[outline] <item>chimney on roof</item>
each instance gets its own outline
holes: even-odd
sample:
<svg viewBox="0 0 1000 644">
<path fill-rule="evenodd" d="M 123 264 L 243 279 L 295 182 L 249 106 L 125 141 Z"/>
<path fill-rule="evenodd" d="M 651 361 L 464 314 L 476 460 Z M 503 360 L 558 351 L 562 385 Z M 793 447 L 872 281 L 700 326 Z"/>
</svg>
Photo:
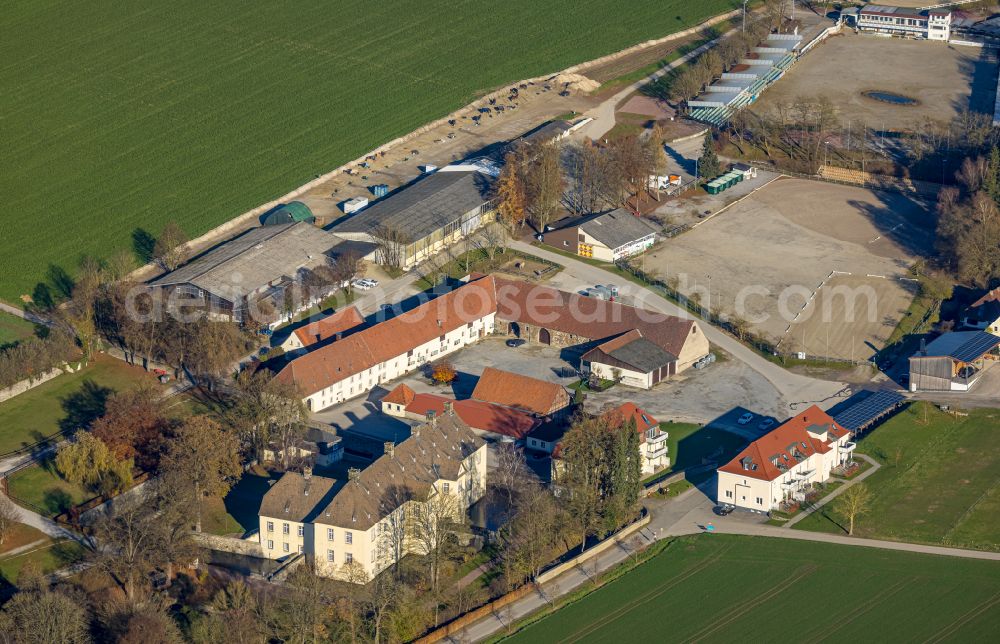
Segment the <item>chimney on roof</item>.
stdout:
<svg viewBox="0 0 1000 644">
<path fill-rule="evenodd" d="M 384 453 L 390 457 L 390 458 L 394 456 L 394 443 L 391 441 L 386 441 L 384 444 Z"/>
<path fill-rule="evenodd" d="M 927 354 L 926 349 L 926 340 L 925 338 L 921 338 L 920 343 L 919 355 L 925 355 Z"/>
<path fill-rule="evenodd" d="M 357 480 L 361 472 L 361 470 L 357 468 L 348 468 L 348 480 Z"/>
<path fill-rule="evenodd" d="M 303 478 L 308 481 L 311 477 L 312 473 L 312 468 L 309 466 L 304 466 L 302 474 L 303 474 Z"/>
<path fill-rule="evenodd" d="M 443 325 L 442 324 L 442 320 L 438 319 L 437 320 L 437 324 L 440 329 Z"/>
<path fill-rule="evenodd" d="M 335 339 L 338 341 L 342 339 L 342 332 L 337 332 L 335 335 Z"/>
</svg>

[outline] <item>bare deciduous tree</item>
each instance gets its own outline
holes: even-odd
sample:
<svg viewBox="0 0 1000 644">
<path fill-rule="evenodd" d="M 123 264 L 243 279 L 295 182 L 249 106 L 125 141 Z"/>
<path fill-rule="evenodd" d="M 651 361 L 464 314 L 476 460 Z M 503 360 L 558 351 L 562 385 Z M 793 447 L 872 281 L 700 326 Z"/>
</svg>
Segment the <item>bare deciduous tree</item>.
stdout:
<svg viewBox="0 0 1000 644">
<path fill-rule="evenodd" d="M 165 270 L 170 271 L 174 270 L 185 261 L 187 254 L 184 246 L 188 241 L 187 235 L 175 221 L 169 221 L 164 227 L 154 245 L 153 256 L 157 263 Z"/>
<path fill-rule="evenodd" d="M 871 495 L 869 488 L 861 482 L 857 482 L 843 493 L 841 505 L 848 521 L 848 534 L 853 535 L 856 519 L 870 511 Z"/>
<path fill-rule="evenodd" d="M 20 512 L 14 503 L 5 496 L 0 493 L 0 545 L 3 545 L 7 539 L 11 536 L 18 523 L 20 516 Z"/>
<path fill-rule="evenodd" d="M 407 259 L 406 254 L 406 248 L 411 242 L 410 236 L 400 227 L 390 223 L 380 223 L 373 227 L 370 232 L 376 246 L 376 255 L 378 263 L 392 270 L 399 270 Z"/>
<path fill-rule="evenodd" d="M 539 232 L 543 232 L 559 210 L 563 195 L 564 183 L 562 171 L 560 147 L 556 142 L 527 146 L 527 151 L 530 161 L 526 176 L 527 209 L 530 215 L 531 222 Z"/>
</svg>

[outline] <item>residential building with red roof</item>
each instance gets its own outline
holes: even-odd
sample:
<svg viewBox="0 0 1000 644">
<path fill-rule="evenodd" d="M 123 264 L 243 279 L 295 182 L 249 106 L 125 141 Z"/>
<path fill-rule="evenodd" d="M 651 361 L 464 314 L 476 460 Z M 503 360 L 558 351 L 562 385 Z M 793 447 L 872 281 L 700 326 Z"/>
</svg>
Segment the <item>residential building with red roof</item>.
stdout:
<svg viewBox="0 0 1000 644">
<path fill-rule="evenodd" d="M 633 422 L 640 437 L 639 452 L 641 459 L 641 470 L 643 474 L 651 474 L 670 466 L 667 441 L 669 432 L 661 430 L 659 421 L 645 410 L 628 401 L 616 407 L 603 411 L 601 415 L 608 421 L 607 426 L 611 428 L 618 428 L 630 421 Z M 544 452 L 553 455 L 553 477 L 558 478 L 560 468 L 558 462 L 562 439 L 568 428 L 564 423 L 546 423 L 534 430 L 525 441 L 527 448 Z"/>
<path fill-rule="evenodd" d="M 540 420 L 519 410 L 491 403 L 471 399 L 457 400 L 434 393 L 415 393 L 407 384 L 400 384 L 382 399 L 381 404 L 383 413 L 397 417 L 415 420 L 424 420 L 444 414 L 450 409 L 481 437 L 493 439 L 510 438 L 521 440 L 540 424 Z"/>
<path fill-rule="evenodd" d="M 814 485 L 828 480 L 833 469 L 850 461 L 855 447 L 852 432 L 838 425 L 826 412 L 814 405 L 750 444 L 728 463 L 717 470 L 718 476 L 717 501 L 754 511 L 767 512 L 776 509 L 785 501 L 801 501 Z"/>
<path fill-rule="evenodd" d="M 640 451 L 642 471 L 645 474 L 652 474 L 670 465 L 667 441 L 669 434 L 661 429 L 659 421 L 643 409 L 631 402 L 626 402 L 604 413 L 611 422 L 620 425 L 632 420 L 640 436 Z"/>
<path fill-rule="evenodd" d="M 382 383 L 392 380 L 477 341 L 493 331 L 496 312 L 495 290 L 489 280 L 470 283 L 438 297 L 412 310 L 328 344 L 290 361 L 276 376 L 279 380 L 297 385 L 309 409 L 319 410 L 368 392 Z"/>
<path fill-rule="evenodd" d="M 321 343 L 338 339 L 352 330 L 356 330 L 364 324 L 364 319 L 356 307 L 351 306 L 335 312 L 330 315 L 295 329 L 288 336 L 279 346 L 287 353 L 303 353 L 316 347 Z"/>
</svg>

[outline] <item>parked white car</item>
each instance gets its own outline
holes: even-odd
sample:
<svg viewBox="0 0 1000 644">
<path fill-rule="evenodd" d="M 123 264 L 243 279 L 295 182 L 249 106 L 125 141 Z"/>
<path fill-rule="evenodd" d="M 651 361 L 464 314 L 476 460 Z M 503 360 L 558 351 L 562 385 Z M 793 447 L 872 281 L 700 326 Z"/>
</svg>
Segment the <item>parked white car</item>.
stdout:
<svg viewBox="0 0 1000 644">
<path fill-rule="evenodd" d="M 750 423 L 754 418 L 754 413 L 747 412 L 740 416 L 737 422 L 741 425 L 746 425 Z"/>
<path fill-rule="evenodd" d="M 762 420 L 758 425 L 758 429 L 762 431 L 768 430 L 775 425 L 776 421 L 772 418 L 769 417 Z"/>
<path fill-rule="evenodd" d="M 357 279 L 351 283 L 354 289 L 360 290 L 368 290 L 374 287 L 368 280 L 362 279 Z"/>
</svg>

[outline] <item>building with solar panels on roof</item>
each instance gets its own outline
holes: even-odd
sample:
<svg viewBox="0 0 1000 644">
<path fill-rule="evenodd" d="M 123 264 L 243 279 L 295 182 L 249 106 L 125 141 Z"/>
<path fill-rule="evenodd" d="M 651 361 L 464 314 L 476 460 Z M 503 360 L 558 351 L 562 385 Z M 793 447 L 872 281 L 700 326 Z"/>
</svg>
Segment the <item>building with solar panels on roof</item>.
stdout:
<svg viewBox="0 0 1000 644">
<path fill-rule="evenodd" d="M 1000 358 L 1000 337 L 983 331 L 950 332 L 942 335 L 910 357 L 909 363 L 910 367 L 909 382 L 910 391 L 968 391 L 973 387 L 985 371 Z"/>
</svg>

